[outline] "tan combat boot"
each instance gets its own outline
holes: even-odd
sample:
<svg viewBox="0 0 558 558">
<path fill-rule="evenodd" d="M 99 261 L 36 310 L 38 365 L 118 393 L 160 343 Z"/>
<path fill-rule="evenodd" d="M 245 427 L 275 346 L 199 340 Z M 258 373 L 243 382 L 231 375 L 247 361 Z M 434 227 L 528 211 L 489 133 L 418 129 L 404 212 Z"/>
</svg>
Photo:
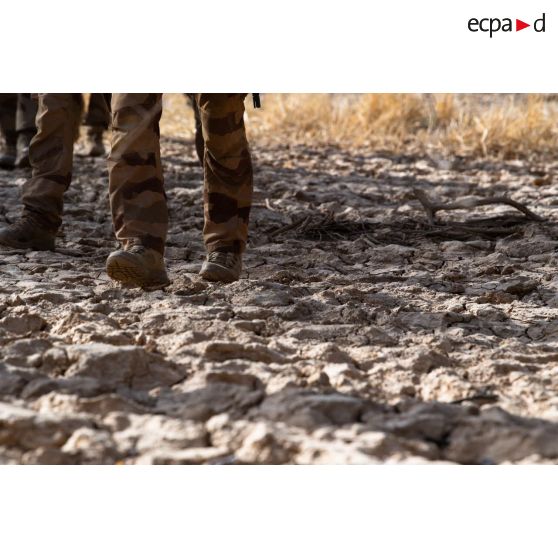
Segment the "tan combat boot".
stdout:
<svg viewBox="0 0 558 558">
<path fill-rule="evenodd" d="M 29 249 L 39 251 L 53 251 L 55 248 L 55 232 L 44 228 L 31 218 L 24 215 L 14 223 L 0 228 L 0 245 L 18 249 Z"/>
<path fill-rule="evenodd" d="M 89 126 L 87 129 L 85 144 L 82 154 L 83 156 L 94 157 L 101 157 L 105 155 L 106 151 L 103 142 L 103 134 L 104 130 L 102 127 L 94 126 Z"/>
<path fill-rule="evenodd" d="M 207 281 L 216 281 L 228 283 L 233 282 L 239 279 L 242 268 L 242 258 L 240 254 L 234 253 L 213 251 L 208 254 L 200 272 L 200 276 Z"/>
<path fill-rule="evenodd" d="M 170 284 L 165 265 L 164 258 L 158 251 L 144 247 L 138 241 L 134 241 L 124 248 L 111 253 L 108 258 L 106 264 L 107 273 L 111 279 L 115 280 L 126 286 L 136 287 L 140 287 L 144 289 L 151 290 L 164 287 Z"/>
</svg>

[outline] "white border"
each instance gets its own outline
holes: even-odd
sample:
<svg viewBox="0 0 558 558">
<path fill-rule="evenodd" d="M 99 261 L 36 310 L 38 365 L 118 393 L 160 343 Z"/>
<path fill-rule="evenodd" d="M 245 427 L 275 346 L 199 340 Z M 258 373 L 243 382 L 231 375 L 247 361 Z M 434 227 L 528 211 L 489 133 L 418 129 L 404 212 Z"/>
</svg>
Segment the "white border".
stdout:
<svg viewBox="0 0 558 558">
<path fill-rule="evenodd" d="M 354 466 L 166 467 L 79 467 L 16 466 L 0 468 L 0 526 L 0 550 L 3 556 L 110 557 L 210 557 L 237 556 L 259 558 L 373 556 L 445 557 L 498 556 L 555 556 L 555 504 L 558 494 L 557 467 Z"/>
<path fill-rule="evenodd" d="M 178 2 L 174 0 L 99 0 L 79 3 L 74 0 L 4 1 L 0 12 L 1 91 L 161 91 L 366 92 L 555 92 L 558 88 L 554 57 L 558 49 L 558 17 L 550 0 L 530 2 L 515 0 L 470 0 L 459 2 L 432 0 L 393 0 L 381 2 L 370 0 L 214 0 L 210 2 Z M 516 33 L 501 33 L 490 40 L 486 33 L 469 33 L 466 22 L 472 17 L 518 17 L 530 23 L 545 11 L 548 31 L 538 34 L 529 29 Z"/>
</svg>

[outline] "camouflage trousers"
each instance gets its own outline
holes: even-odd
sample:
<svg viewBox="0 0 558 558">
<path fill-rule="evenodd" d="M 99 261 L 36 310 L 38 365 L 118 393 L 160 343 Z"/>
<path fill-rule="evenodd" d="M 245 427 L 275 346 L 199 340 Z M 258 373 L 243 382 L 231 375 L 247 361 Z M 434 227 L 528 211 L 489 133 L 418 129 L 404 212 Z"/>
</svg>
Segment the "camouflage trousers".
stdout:
<svg viewBox="0 0 558 558">
<path fill-rule="evenodd" d="M 17 139 L 17 135 L 21 133 L 32 135 L 36 132 L 35 120 L 37 111 L 37 101 L 32 97 L 30 93 L 4 93 L 0 95 L 0 129 L 7 145 L 15 146 Z"/>
<path fill-rule="evenodd" d="M 63 208 L 63 195 L 71 183 L 73 159 L 73 146 L 81 117 L 82 101 L 81 94 L 49 94 L 39 94 L 37 118 L 37 132 L 30 144 L 30 161 L 33 169 L 32 178 L 23 185 L 22 191 L 23 211 L 48 230 L 54 232 L 60 227 Z"/>
<path fill-rule="evenodd" d="M 124 244 L 130 239 L 140 239 L 146 246 L 154 248 L 163 253 L 168 227 L 168 216 L 160 156 L 159 131 L 162 103 L 160 94 L 112 94 L 113 134 L 111 153 L 109 158 L 111 211 L 117 238 Z M 252 165 L 244 125 L 244 94 L 194 94 L 200 117 L 205 145 L 204 160 L 204 240 L 208 250 L 243 252 L 246 243 L 252 194 Z M 34 175 L 23 186 L 22 199 L 25 213 L 44 227 L 54 232 L 61 226 L 64 193 L 71 183 L 73 160 L 73 145 L 81 116 L 82 94 L 39 94 L 39 106 L 37 116 L 38 131 L 31 143 L 29 152 Z"/>
<path fill-rule="evenodd" d="M 33 95 L 29 93 L 21 94 L 0 94 L 0 129 L 9 144 L 15 143 L 15 138 L 18 133 L 23 132 L 36 133 L 36 118 L 38 107 L 37 95 Z M 102 93 L 91 93 L 86 111 L 83 110 L 83 99 L 80 111 L 84 111 L 83 125 L 108 129 L 111 121 L 110 106 L 110 94 Z"/>
<path fill-rule="evenodd" d="M 109 158 L 109 189 L 112 215 L 116 236 L 126 246 L 129 240 L 139 239 L 143 245 L 163 253 L 168 229 L 168 214 L 160 155 L 159 121 L 162 113 L 162 94 L 112 94 L 112 143 Z M 246 246 L 253 185 L 253 171 L 244 124 L 244 94 L 193 94 L 199 112 L 205 148 L 204 155 L 204 241 L 208 251 L 242 252 Z"/>
</svg>

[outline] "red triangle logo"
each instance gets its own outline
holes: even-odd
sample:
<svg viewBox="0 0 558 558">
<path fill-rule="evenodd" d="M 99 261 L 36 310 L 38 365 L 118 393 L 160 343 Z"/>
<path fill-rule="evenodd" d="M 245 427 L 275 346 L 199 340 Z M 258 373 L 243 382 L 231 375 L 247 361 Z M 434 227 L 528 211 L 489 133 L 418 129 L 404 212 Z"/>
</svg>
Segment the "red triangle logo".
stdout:
<svg viewBox="0 0 558 558">
<path fill-rule="evenodd" d="M 531 26 L 530 25 L 530 24 L 523 22 L 522 20 L 516 19 L 516 31 L 519 31 L 524 29 Z"/>
</svg>

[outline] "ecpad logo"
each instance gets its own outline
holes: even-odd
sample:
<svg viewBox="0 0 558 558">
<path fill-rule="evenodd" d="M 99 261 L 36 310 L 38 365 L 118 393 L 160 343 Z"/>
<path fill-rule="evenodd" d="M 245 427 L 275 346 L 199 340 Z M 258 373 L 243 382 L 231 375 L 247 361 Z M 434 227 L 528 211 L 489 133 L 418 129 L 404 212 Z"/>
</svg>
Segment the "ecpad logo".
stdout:
<svg viewBox="0 0 558 558">
<path fill-rule="evenodd" d="M 484 18 L 480 19 L 476 18 L 471 18 L 468 22 L 468 29 L 472 32 L 488 32 L 491 39 L 495 32 L 510 32 L 514 31 L 512 22 L 512 18 Z M 536 33 L 545 32 L 545 27 L 546 23 L 545 18 L 546 14 L 544 12 L 541 18 L 535 20 L 533 24 L 533 28 Z M 515 31 L 517 32 L 532 26 L 530 24 L 516 18 L 515 21 Z"/>
</svg>

